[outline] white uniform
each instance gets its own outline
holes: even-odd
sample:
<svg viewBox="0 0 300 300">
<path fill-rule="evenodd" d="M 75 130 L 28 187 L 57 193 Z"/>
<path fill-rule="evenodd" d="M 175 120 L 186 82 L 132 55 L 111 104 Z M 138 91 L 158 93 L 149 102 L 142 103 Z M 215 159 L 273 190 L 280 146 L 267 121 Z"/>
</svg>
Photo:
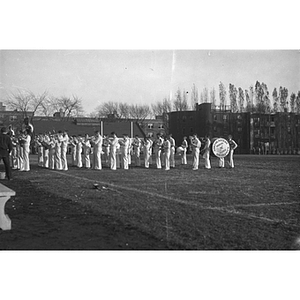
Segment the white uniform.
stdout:
<svg viewBox="0 0 300 300">
<path fill-rule="evenodd" d="M 211 168 L 210 159 L 210 146 L 211 142 L 210 139 L 206 139 L 205 144 L 203 151 L 204 151 L 203 157 L 205 161 L 205 167 L 206 169 L 210 169 Z"/>
<path fill-rule="evenodd" d="M 231 139 L 232 140 L 227 141 L 229 142 L 230 149 L 229 156 L 229 164 L 231 168 L 234 168 L 233 154 L 235 149 L 236 149 L 238 145 L 237 145 L 235 141 Z"/>
<path fill-rule="evenodd" d="M 49 168 L 49 145 L 50 139 L 48 135 L 45 135 L 43 138 L 43 167 L 45 168 Z"/>
<path fill-rule="evenodd" d="M 77 164 L 77 140 L 76 138 L 72 138 L 71 143 L 70 141 L 71 149 L 71 154 L 72 162 L 72 166 L 76 166 Z"/>
<path fill-rule="evenodd" d="M 116 170 L 117 168 L 117 149 L 119 144 L 118 142 L 118 138 L 116 137 L 112 138 L 114 139 L 109 139 L 110 149 L 110 166 L 111 170 Z"/>
<path fill-rule="evenodd" d="M 43 167 L 44 163 L 44 159 L 43 154 L 44 148 L 41 142 L 40 138 L 37 138 L 35 142 L 38 150 L 38 166 Z"/>
<path fill-rule="evenodd" d="M 181 148 L 182 146 L 183 150 L 181 154 L 182 155 L 181 160 L 181 164 L 186 165 L 187 163 L 187 155 L 186 157 L 187 152 L 188 144 L 187 140 L 183 140 L 182 143 Z"/>
<path fill-rule="evenodd" d="M 97 136 L 92 140 L 93 148 L 93 155 L 92 168 L 96 170 L 100 170 L 102 169 L 101 154 L 102 152 L 103 138 L 100 134 L 99 136 Z"/>
<path fill-rule="evenodd" d="M 24 171 L 29 171 L 30 169 L 29 152 L 30 154 L 30 144 L 31 138 L 29 134 L 23 138 L 23 165 L 21 169 L 19 170 Z"/>
<path fill-rule="evenodd" d="M 55 169 L 55 143 L 54 138 L 50 138 L 49 147 L 49 169 Z"/>
<path fill-rule="evenodd" d="M 76 156 L 77 166 L 78 168 L 82 168 L 83 164 L 82 163 L 82 155 L 81 157 L 82 151 L 82 140 L 79 138 L 76 145 Z"/>
<path fill-rule="evenodd" d="M 58 170 L 62 170 L 61 152 L 61 143 L 62 145 L 60 138 L 58 137 L 57 136 L 54 142 L 55 144 L 55 157 L 54 155 L 55 163 L 55 169 Z"/>
<path fill-rule="evenodd" d="M 196 137 L 195 137 L 191 140 L 191 144 L 193 149 L 193 170 L 198 170 L 199 166 L 199 156 L 201 144 L 200 140 Z"/>
<path fill-rule="evenodd" d="M 161 169 L 162 168 L 161 161 L 161 154 L 162 148 L 164 141 L 161 137 L 158 137 L 155 141 L 154 146 L 154 150 L 155 154 L 156 162 L 157 169 Z"/>
<path fill-rule="evenodd" d="M 169 140 L 165 140 L 163 144 L 164 151 L 164 155 L 165 163 L 164 161 L 165 169 L 166 170 L 170 170 L 170 158 L 171 148 L 171 144 Z"/>
<path fill-rule="evenodd" d="M 171 146 L 170 151 L 170 166 L 174 168 L 175 166 L 175 140 L 173 137 L 170 137 L 170 142 Z"/>
<path fill-rule="evenodd" d="M 90 168 L 91 166 L 90 154 L 91 152 L 91 144 L 89 140 L 88 139 L 84 139 L 82 142 L 83 148 L 83 159 L 85 168 Z"/>
<path fill-rule="evenodd" d="M 65 172 L 66 171 L 68 170 L 67 153 L 68 146 L 69 142 L 69 138 L 68 134 L 64 134 L 61 139 L 61 154 L 62 168 Z"/>
<path fill-rule="evenodd" d="M 12 148 L 13 146 L 11 153 L 12 165 L 12 169 L 18 169 L 18 165 L 17 150 L 17 142 L 14 138 L 12 141 Z"/>
<path fill-rule="evenodd" d="M 133 148 L 135 160 L 135 166 L 141 166 L 140 156 L 140 152 L 141 142 L 139 138 L 137 137 L 136 137 L 133 142 Z"/>
<path fill-rule="evenodd" d="M 145 139 L 143 142 L 144 146 L 143 145 L 144 159 L 144 164 L 145 168 L 149 168 L 150 151 L 151 147 L 151 141 L 149 139 Z"/>
<path fill-rule="evenodd" d="M 128 150 L 129 152 L 129 139 L 128 137 L 124 137 L 124 138 L 119 140 L 120 147 L 121 161 L 121 167 L 124 169 L 129 169 Z"/>
</svg>

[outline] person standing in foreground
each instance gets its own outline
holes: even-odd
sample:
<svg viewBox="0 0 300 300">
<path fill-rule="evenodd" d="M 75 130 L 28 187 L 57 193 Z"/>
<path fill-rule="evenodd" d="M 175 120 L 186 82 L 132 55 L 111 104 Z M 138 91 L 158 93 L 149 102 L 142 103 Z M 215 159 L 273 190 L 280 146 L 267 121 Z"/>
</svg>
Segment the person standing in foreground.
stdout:
<svg viewBox="0 0 300 300">
<path fill-rule="evenodd" d="M 193 149 L 193 170 L 198 170 L 199 166 L 199 155 L 200 151 L 201 143 L 197 136 L 197 134 L 194 134 L 192 138 L 191 136 L 191 145 Z"/>
<path fill-rule="evenodd" d="M 25 131 L 25 135 L 22 137 L 21 138 L 23 141 L 23 168 L 19 170 L 22 171 L 30 171 L 30 163 L 29 159 L 30 147 L 31 138 L 30 133 L 31 135 L 31 131 L 30 129 L 26 129 Z"/>
<path fill-rule="evenodd" d="M 230 168 L 234 168 L 233 154 L 235 149 L 236 149 L 238 145 L 237 144 L 234 140 L 233 140 L 231 135 L 229 135 L 228 137 L 229 147 L 230 145 L 229 160 L 229 164 Z"/>
<path fill-rule="evenodd" d="M 169 141 L 171 145 L 170 152 L 170 166 L 173 168 L 175 168 L 175 148 L 176 144 L 175 140 L 172 135 L 173 134 L 169 134 Z"/>
<path fill-rule="evenodd" d="M 12 142 L 10 137 L 7 134 L 6 135 L 7 131 L 5 127 L 2 127 L 0 133 L 0 161 L 2 158 L 5 167 L 6 177 L 9 180 L 11 180 L 11 171 L 9 159 L 9 155 L 12 150 Z"/>
<path fill-rule="evenodd" d="M 188 146 L 187 137 L 185 136 L 184 135 L 183 140 L 181 146 L 183 150 L 182 151 L 181 163 L 182 165 L 186 165 L 187 163 L 187 155 L 186 157 Z"/>
<path fill-rule="evenodd" d="M 117 168 L 117 156 L 116 158 L 117 152 L 117 146 L 119 145 L 118 140 L 118 138 L 115 132 L 113 132 L 111 133 L 111 137 L 112 138 L 108 139 L 110 146 L 110 169 L 112 170 L 116 170 Z"/>
<path fill-rule="evenodd" d="M 64 131 L 62 136 L 61 143 L 61 155 L 62 169 L 65 171 L 69 170 L 68 169 L 67 154 L 67 150 L 69 141 L 69 137 L 66 131 Z"/>
<path fill-rule="evenodd" d="M 100 133 L 99 131 L 95 131 L 95 134 L 91 141 L 92 147 L 93 145 L 92 163 L 92 168 L 95 170 L 101 170 L 102 168 L 102 164 L 101 157 L 103 142 L 103 138 Z"/>
<path fill-rule="evenodd" d="M 207 169 L 211 169 L 210 156 L 210 148 L 211 142 L 208 135 L 206 135 L 205 138 L 205 145 L 203 151 L 203 157 L 205 161 L 205 168 Z"/>
<path fill-rule="evenodd" d="M 170 161 L 171 147 L 171 143 L 168 137 L 165 137 L 165 140 L 163 144 L 164 154 L 164 162 L 165 170 L 170 170 Z"/>
</svg>

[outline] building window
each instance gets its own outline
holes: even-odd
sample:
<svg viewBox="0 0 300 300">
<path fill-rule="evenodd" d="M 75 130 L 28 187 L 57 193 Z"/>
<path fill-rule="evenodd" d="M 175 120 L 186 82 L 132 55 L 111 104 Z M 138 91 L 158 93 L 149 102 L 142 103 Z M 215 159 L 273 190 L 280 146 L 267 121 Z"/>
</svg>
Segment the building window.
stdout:
<svg viewBox="0 0 300 300">
<path fill-rule="evenodd" d="M 163 129 L 164 127 L 164 125 L 163 124 L 159 124 L 158 129 Z"/>
<path fill-rule="evenodd" d="M 151 137 L 149 138 L 153 137 L 153 132 L 149 132 L 151 133 L 148 133 L 148 137 Z"/>
<path fill-rule="evenodd" d="M 148 125 L 148 129 L 153 129 L 153 127 L 154 127 L 152 123 L 149 123 Z"/>
<path fill-rule="evenodd" d="M 183 116 L 182 119 L 183 122 L 187 121 L 186 120 L 186 116 Z"/>
<path fill-rule="evenodd" d="M 0 118 L 4 118 L 4 114 L 0 114 Z"/>
<path fill-rule="evenodd" d="M 214 114 L 214 119 L 215 121 L 219 118 L 217 118 L 217 114 Z"/>
<path fill-rule="evenodd" d="M 224 113 L 223 118 L 224 121 L 227 120 L 227 114 L 226 116 Z"/>
<path fill-rule="evenodd" d="M 11 116 L 10 116 L 9 120 L 10 118 L 10 122 L 16 121 L 18 119 L 17 116 L 13 116 L 15 115 Z"/>
<path fill-rule="evenodd" d="M 240 127 L 238 127 L 238 131 L 239 133 L 242 132 L 242 128 Z"/>
<path fill-rule="evenodd" d="M 239 120 L 243 119 L 242 118 L 242 117 L 239 113 L 237 116 L 238 121 Z"/>
<path fill-rule="evenodd" d="M 190 121 L 193 121 L 193 116 L 190 116 Z"/>
<path fill-rule="evenodd" d="M 193 132 L 193 128 L 191 126 L 190 131 L 192 134 Z"/>
</svg>

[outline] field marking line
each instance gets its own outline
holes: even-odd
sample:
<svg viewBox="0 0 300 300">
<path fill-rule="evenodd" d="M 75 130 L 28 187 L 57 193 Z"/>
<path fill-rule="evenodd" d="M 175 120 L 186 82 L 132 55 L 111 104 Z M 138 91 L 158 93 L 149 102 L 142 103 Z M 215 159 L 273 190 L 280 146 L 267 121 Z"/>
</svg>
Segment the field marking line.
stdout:
<svg viewBox="0 0 300 300">
<path fill-rule="evenodd" d="M 253 218 L 273 223 L 281 223 L 290 226 L 296 227 L 300 227 L 300 226 L 292 224 L 288 224 L 285 220 L 276 219 L 272 219 L 265 217 L 258 216 L 254 214 L 249 214 L 244 212 L 238 211 L 232 206 L 222 207 L 204 206 L 198 203 L 191 201 L 187 201 L 168 196 L 152 192 L 141 190 L 134 188 L 118 185 L 98 180 L 94 180 L 87 178 L 69 174 L 63 173 L 59 171 L 51 170 L 53 172 L 68 177 L 86 181 L 91 182 L 98 183 L 116 188 L 148 195 L 152 197 L 160 198 L 179 203 L 197 207 L 203 210 L 209 210 L 221 212 L 226 214 L 237 215 L 242 216 L 248 218 Z"/>
<path fill-rule="evenodd" d="M 287 205 L 300 204 L 300 202 L 293 201 L 295 202 L 286 202 L 270 203 L 266 203 L 250 204 L 238 204 L 226 206 L 224 207 L 251 207 L 268 206 L 274 206 Z"/>
</svg>

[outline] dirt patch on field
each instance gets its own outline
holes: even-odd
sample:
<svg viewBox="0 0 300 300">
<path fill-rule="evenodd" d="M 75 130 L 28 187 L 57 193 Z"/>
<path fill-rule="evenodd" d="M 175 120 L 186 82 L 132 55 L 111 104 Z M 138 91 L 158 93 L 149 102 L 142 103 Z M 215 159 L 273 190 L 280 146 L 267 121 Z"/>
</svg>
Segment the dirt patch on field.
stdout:
<svg viewBox="0 0 300 300">
<path fill-rule="evenodd" d="M 119 220 L 115 220 L 110 216 L 103 215 L 70 200 L 37 188 L 30 181 L 16 179 L 12 181 L 1 181 L 7 186 L 16 191 L 16 196 L 11 198 L 7 203 L 5 207 L 5 211 L 9 216 L 12 221 L 12 230 L 6 231 L 0 230 L 0 249 L 11 250 L 17 249 L 20 250 L 60 250 L 69 249 L 78 250 L 83 249 L 87 250 L 91 249 L 100 250 L 128 250 L 132 249 L 139 250 L 159 250 L 170 249 L 165 241 L 161 241 L 129 225 L 122 224 Z"/>
</svg>

